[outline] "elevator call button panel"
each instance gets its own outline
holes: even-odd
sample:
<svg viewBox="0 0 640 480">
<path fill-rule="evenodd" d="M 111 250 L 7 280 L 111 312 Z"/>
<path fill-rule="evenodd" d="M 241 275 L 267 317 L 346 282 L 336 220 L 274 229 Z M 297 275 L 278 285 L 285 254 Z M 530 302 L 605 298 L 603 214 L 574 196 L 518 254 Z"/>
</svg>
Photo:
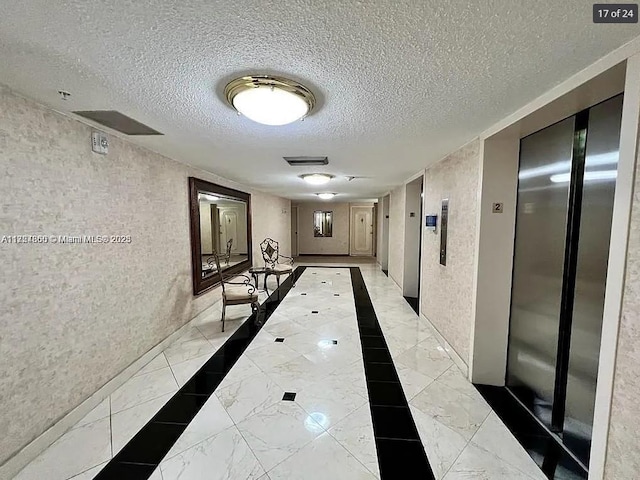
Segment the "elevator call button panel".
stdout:
<svg viewBox="0 0 640 480">
<path fill-rule="evenodd" d="M 447 253 L 447 233 L 448 221 L 449 203 L 449 199 L 442 199 L 441 213 L 440 236 L 440 264 L 446 267 Z"/>
</svg>

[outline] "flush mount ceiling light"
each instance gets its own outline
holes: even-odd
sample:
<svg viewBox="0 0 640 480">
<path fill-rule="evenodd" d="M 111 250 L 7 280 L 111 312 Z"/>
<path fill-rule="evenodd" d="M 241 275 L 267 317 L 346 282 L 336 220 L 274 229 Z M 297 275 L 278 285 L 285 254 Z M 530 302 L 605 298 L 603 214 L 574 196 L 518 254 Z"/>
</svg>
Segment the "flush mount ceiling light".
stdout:
<svg viewBox="0 0 640 480">
<path fill-rule="evenodd" d="M 262 75 L 252 75 L 238 78 L 226 85 L 224 93 L 228 103 L 241 114 L 258 123 L 275 126 L 288 124 L 300 119 L 304 119 L 314 108 L 316 103 L 315 96 L 308 88 L 292 80 L 282 77 Z"/>
<path fill-rule="evenodd" d="M 322 185 L 328 183 L 333 177 L 333 175 L 317 173 L 309 174 L 301 175 L 301 178 L 308 183 L 312 185 Z"/>
<path fill-rule="evenodd" d="M 334 193 L 318 193 L 316 194 L 320 199 L 325 200 L 329 200 L 335 197 L 336 194 Z"/>
</svg>

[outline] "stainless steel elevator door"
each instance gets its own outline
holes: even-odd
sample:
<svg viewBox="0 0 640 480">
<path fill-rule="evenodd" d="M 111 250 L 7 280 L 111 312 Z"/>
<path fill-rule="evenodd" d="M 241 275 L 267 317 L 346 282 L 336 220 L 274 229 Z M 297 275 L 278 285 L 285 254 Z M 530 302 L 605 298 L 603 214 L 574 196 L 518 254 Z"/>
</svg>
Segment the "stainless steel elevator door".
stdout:
<svg viewBox="0 0 640 480">
<path fill-rule="evenodd" d="M 570 176 L 575 117 L 571 117 L 521 140 L 517 214 L 507 375 L 507 385 L 546 425 L 550 425 L 554 388 L 565 249 L 569 193 L 569 183 L 559 183 L 552 180 L 558 175 Z"/>
<path fill-rule="evenodd" d="M 582 208 L 578 246 L 578 259 L 569 362 L 564 429 L 564 440 L 582 459 L 588 459 L 593 419 L 606 281 L 613 209 L 616 182 L 623 96 L 619 95 L 590 109 L 586 148 L 585 171 L 583 183 Z M 556 181 L 565 181 L 564 177 L 556 177 Z"/>
</svg>

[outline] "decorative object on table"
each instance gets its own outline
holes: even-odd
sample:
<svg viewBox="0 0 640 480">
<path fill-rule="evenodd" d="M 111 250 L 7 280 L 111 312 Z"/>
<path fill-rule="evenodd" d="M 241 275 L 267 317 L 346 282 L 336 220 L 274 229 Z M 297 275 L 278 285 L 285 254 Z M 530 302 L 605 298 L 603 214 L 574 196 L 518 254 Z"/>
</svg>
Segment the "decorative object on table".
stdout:
<svg viewBox="0 0 640 480">
<path fill-rule="evenodd" d="M 280 275 L 290 275 L 293 271 L 293 258 L 279 254 L 279 243 L 271 238 L 266 238 L 260 245 L 263 258 L 265 262 L 265 268 L 270 271 L 265 275 L 265 284 L 267 275 L 275 275 L 276 277 L 278 288 L 280 285 Z"/>
<path fill-rule="evenodd" d="M 237 305 L 250 304 L 253 313 L 257 312 L 259 308 L 258 295 L 257 289 L 251 284 L 251 280 L 248 276 L 239 274 L 234 275 L 234 279 L 238 279 L 244 277 L 245 280 L 237 282 L 232 282 L 225 279 L 220 267 L 220 258 L 214 250 L 212 257 L 209 261 L 218 273 L 220 285 L 222 286 L 222 298 L 223 302 L 222 311 L 222 332 L 224 332 L 225 317 L 227 305 Z M 215 262 L 215 268 L 213 265 Z"/>
</svg>

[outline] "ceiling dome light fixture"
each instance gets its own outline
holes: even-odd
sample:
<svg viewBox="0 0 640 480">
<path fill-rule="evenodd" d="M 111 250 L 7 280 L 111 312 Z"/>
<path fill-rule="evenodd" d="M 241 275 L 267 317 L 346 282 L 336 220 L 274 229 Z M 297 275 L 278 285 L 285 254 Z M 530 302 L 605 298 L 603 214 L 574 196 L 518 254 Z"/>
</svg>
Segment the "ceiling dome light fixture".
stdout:
<svg viewBox="0 0 640 480">
<path fill-rule="evenodd" d="M 314 109 L 316 102 L 315 96 L 308 88 L 297 82 L 283 77 L 263 75 L 251 75 L 235 79 L 226 85 L 224 92 L 225 97 L 228 103 L 241 114 L 254 121 L 262 124 L 276 126 L 288 124 L 306 117 Z"/>
<path fill-rule="evenodd" d="M 316 194 L 320 199 L 325 200 L 329 200 L 333 199 L 336 195 L 335 193 L 318 193 Z"/>
<path fill-rule="evenodd" d="M 333 175 L 328 174 L 316 173 L 311 174 L 307 174 L 301 175 L 301 178 L 308 183 L 312 185 L 322 185 L 328 183 L 333 177 Z"/>
</svg>

